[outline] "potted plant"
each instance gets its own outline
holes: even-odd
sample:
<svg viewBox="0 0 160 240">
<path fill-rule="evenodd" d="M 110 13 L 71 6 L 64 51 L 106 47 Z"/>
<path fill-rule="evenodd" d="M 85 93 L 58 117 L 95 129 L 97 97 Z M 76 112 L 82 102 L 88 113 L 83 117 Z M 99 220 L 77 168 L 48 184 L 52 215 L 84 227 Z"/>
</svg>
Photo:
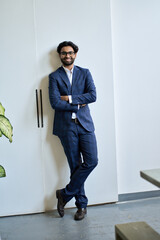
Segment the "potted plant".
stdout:
<svg viewBox="0 0 160 240">
<path fill-rule="evenodd" d="M 0 102 L 0 137 L 4 136 L 3 135 L 8 138 L 10 143 L 12 142 L 13 130 L 13 128 L 8 118 L 5 117 L 5 109 Z M 0 178 L 3 177 L 7 176 L 6 175 L 5 168 L 4 170 L 3 166 L 0 165 Z"/>
</svg>

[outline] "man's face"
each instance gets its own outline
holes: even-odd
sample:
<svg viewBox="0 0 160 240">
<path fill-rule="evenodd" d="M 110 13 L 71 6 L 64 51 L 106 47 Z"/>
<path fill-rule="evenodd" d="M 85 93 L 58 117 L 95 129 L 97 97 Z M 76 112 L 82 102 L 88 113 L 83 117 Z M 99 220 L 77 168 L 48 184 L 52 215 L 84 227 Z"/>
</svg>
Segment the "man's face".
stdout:
<svg viewBox="0 0 160 240">
<path fill-rule="evenodd" d="M 69 66 L 73 64 L 75 60 L 77 54 L 75 53 L 74 52 L 73 48 L 70 46 L 66 46 L 62 48 L 60 54 L 59 54 L 61 61 L 62 62 L 64 66 Z"/>
</svg>

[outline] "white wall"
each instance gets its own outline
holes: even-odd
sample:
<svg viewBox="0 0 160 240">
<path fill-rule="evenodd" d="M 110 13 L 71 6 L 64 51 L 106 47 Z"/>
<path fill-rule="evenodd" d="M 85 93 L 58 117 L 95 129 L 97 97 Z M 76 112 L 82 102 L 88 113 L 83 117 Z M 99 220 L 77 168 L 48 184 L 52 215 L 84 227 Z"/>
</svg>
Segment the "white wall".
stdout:
<svg viewBox="0 0 160 240">
<path fill-rule="evenodd" d="M 159 1 L 143 0 L 130 1 L 126 0 L 111 0 L 111 12 L 109 0 L 76 1 L 54 0 L 15 0 L 13 4 L 8 0 L 1 0 L 1 41 L 0 100 L 6 108 L 6 116 L 10 118 L 14 128 L 13 143 L 9 145 L 8 140 L 1 138 L 1 164 L 5 166 L 7 173 L 7 178 L 1 179 L 1 215 L 10 214 L 36 212 L 56 207 L 55 190 L 67 184 L 69 172 L 63 150 L 57 137 L 52 135 L 53 111 L 50 106 L 48 98 L 48 74 L 60 65 L 56 52 L 57 45 L 64 40 L 71 40 L 79 45 L 80 49 L 77 57 L 76 64 L 90 69 L 94 78 L 97 89 L 98 97 L 97 102 L 91 105 L 91 111 L 95 123 L 99 154 L 99 165 L 88 179 L 86 185 L 87 194 L 89 198 L 89 204 L 117 201 L 116 154 L 117 158 L 118 190 L 120 194 L 157 189 L 139 177 L 139 170 L 160 167 L 160 150 L 159 146 L 160 136 L 160 115 L 159 108 L 160 96 L 159 91 L 160 85 L 159 78 L 160 32 Z M 42 88 L 44 105 L 44 128 L 39 131 L 36 127 L 35 88 Z M 115 128 L 114 109 L 116 118 L 116 148 L 115 145 Z M 112 44 L 111 41 L 111 31 L 110 14 L 112 19 Z M 113 103 L 113 75 L 114 77 L 114 106 Z M 112 67 L 112 49 L 113 51 L 113 70 Z M 68 206 L 74 206 L 73 202 Z"/>
<path fill-rule="evenodd" d="M 160 1 L 158 0 L 111 0 L 112 32 L 113 57 L 115 104 L 116 128 L 116 146 L 117 156 L 118 178 L 118 190 L 119 194 L 124 193 L 129 193 L 156 189 L 151 184 L 140 178 L 139 174 L 139 170 L 156 168 L 160 167 L 160 81 L 160 69 L 159 65 L 160 47 L 160 16 L 159 12 L 160 8 Z"/>
</svg>

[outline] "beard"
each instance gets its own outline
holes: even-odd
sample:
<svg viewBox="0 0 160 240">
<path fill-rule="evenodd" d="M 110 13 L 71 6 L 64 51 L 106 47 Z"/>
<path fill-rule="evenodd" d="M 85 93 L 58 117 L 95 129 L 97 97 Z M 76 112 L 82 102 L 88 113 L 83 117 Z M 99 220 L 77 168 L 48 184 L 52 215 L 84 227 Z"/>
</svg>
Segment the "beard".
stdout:
<svg viewBox="0 0 160 240">
<path fill-rule="evenodd" d="M 65 57 L 64 59 L 61 59 L 61 63 L 62 62 L 64 66 L 69 66 L 73 64 L 75 59 L 71 58 L 70 57 L 70 61 L 67 61 Z"/>
</svg>

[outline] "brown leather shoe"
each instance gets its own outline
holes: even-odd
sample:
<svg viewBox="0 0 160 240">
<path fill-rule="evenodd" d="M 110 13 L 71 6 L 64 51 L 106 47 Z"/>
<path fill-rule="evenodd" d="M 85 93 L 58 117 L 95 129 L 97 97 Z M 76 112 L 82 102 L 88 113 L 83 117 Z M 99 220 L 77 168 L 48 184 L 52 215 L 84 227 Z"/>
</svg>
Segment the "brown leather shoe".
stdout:
<svg viewBox="0 0 160 240">
<path fill-rule="evenodd" d="M 78 208 L 78 209 L 74 217 L 75 220 L 82 220 L 85 216 L 86 213 L 87 215 L 87 209 L 85 208 Z"/>
<path fill-rule="evenodd" d="M 66 203 L 63 198 L 61 194 L 60 190 L 57 190 L 56 192 L 56 196 L 58 200 L 57 207 L 58 212 L 61 217 L 65 216 L 64 215 L 64 207 Z"/>
</svg>

